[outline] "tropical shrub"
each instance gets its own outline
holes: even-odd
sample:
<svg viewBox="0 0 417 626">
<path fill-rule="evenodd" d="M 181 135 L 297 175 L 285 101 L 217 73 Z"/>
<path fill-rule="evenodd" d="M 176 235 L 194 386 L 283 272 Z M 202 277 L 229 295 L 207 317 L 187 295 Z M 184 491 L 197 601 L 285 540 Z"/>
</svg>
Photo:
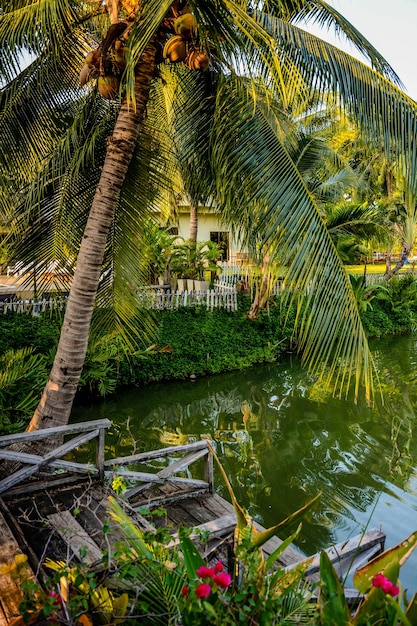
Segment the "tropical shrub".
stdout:
<svg viewBox="0 0 417 626">
<path fill-rule="evenodd" d="M 361 315 L 365 330 L 369 337 L 375 337 L 393 334 L 399 334 L 411 332 L 415 330 L 417 319 L 417 281 L 414 275 L 395 276 L 388 281 L 375 287 L 370 286 L 366 288 L 372 295 L 371 307 L 365 308 Z"/>
<path fill-rule="evenodd" d="M 0 433 L 9 433 L 22 430 L 25 426 L 28 416 L 32 414 L 38 402 L 42 387 L 47 379 L 49 364 L 47 358 L 40 354 L 35 354 L 34 349 L 30 347 L 9 351 L 0 356 Z"/>
</svg>

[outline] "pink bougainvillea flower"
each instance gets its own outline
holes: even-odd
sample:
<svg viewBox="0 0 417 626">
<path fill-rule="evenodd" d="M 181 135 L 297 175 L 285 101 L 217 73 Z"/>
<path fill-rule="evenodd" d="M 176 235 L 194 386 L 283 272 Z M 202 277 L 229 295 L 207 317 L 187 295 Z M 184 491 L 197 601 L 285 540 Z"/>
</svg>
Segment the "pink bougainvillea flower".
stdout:
<svg viewBox="0 0 417 626">
<path fill-rule="evenodd" d="M 217 574 L 213 576 L 213 582 L 219 587 L 224 589 L 228 588 L 231 583 L 231 576 L 226 572 L 222 572 Z"/>
<path fill-rule="evenodd" d="M 182 597 L 183 596 L 187 596 L 189 592 L 189 588 L 187 586 L 183 586 L 181 590 Z"/>
<path fill-rule="evenodd" d="M 208 584 L 200 583 L 197 587 L 195 591 L 197 598 L 201 599 L 206 598 L 210 595 L 211 591 L 211 586 Z"/>
<path fill-rule="evenodd" d="M 52 590 L 49 592 L 49 596 L 53 599 L 55 603 L 60 604 L 62 604 L 62 598 L 56 591 Z"/>
<path fill-rule="evenodd" d="M 398 595 L 399 591 L 399 587 L 393 583 L 381 573 L 378 573 L 372 580 L 372 584 L 374 587 L 381 588 L 383 592 L 390 595 L 394 597 L 394 596 Z"/>
<path fill-rule="evenodd" d="M 213 568 L 209 568 L 205 566 L 202 566 L 198 568 L 196 572 L 199 577 L 204 579 L 205 578 L 212 578 L 214 574 L 214 570 Z"/>
<path fill-rule="evenodd" d="M 223 564 L 219 561 L 215 564 L 214 569 L 215 573 L 219 573 L 223 571 Z"/>
</svg>

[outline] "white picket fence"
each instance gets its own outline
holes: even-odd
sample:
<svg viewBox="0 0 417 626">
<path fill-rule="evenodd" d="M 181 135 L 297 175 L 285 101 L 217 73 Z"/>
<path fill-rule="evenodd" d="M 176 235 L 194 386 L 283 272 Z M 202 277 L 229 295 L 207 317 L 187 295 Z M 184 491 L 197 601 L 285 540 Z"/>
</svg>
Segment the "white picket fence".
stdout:
<svg viewBox="0 0 417 626">
<path fill-rule="evenodd" d="M 157 310 L 168 309 L 176 309 L 184 307 L 204 307 L 208 310 L 212 310 L 218 308 L 223 308 L 232 311 L 237 310 L 237 293 L 235 288 L 227 288 L 222 290 L 212 289 L 205 292 L 172 291 L 165 291 L 161 289 L 149 289 L 143 288 L 138 291 L 138 297 L 140 306 L 147 309 Z"/>
<path fill-rule="evenodd" d="M 0 301 L 0 313 L 6 314 L 9 311 L 20 313 L 30 314 L 36 316 L 48 310 L 62 310 L 65 308 L 67 299 L 64 297 L 56 298 L 52 298 L 35 299 L 37 300 L 31 299 L 16 300 L 12 299 L 9 301 Z"/>
</svg>

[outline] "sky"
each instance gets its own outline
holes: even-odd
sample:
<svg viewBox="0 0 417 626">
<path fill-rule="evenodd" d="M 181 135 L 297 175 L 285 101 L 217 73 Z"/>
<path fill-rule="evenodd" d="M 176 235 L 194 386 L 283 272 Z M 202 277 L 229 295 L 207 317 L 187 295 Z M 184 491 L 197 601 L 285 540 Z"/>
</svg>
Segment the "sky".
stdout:
<svg viewBox="0 0 417 626">
<path fill-rule="evenodd" d="M 415 100 L 417 100 L 417 0 L 326 0 L 329 4 L 333 6 L 360 31 L 385 58 L 391 65 L 406 87 L 406 93 Z M 329 40 L 353 55 L 358 56 L 357 52 L 347 45 L 321 34 L 320 36 Z"/>
</svg>

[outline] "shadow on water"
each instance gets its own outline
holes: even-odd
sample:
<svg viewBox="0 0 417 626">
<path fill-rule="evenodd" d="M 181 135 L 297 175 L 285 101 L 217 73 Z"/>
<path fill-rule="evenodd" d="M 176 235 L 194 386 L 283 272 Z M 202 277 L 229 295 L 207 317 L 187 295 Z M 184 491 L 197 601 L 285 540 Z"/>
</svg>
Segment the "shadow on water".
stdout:
<svg viewBox="0 0 417 626">
<path fill-rule="evenodd" d="M 379 340 L 371 346 L 380 375 L 385 402 L 371 407 L 345 399 L 321 398 L 319 392 L 311 399 L 314 383 L 296 360 L 289 357 L 286 363 L 261 366 L 242 372 L 224 374 L 200 380 L 159 384 L 126 391 L 111 399 L 74 409 L 73 421 L 109 418 L 114 426 L 106 437 L 108 445 L 107 456 L 131 454 L 133 449 L 140 451 L 195 441 L 203 433 L 214 440 L 216 449 L 229 476 L 238 499 L 258 521 L 267 526 L 277 523 L 319 492 L 323 493 L 320 503 L 304 520 L 299 546 L 307 555 L 358 533 L 365 527 L 381 527 L 387 534 L 387 547 L 396 544 L 417 529 L 417 443 L 415 438 L 417 395 L 417 340 L 414 336 Z M 417 557 L 413 557 L 403 569 L 402 581 L 405 587 L 416 590 Z M 227 498 L 221 479 L 216 476 L 216 490 Z"/>
</svg>

